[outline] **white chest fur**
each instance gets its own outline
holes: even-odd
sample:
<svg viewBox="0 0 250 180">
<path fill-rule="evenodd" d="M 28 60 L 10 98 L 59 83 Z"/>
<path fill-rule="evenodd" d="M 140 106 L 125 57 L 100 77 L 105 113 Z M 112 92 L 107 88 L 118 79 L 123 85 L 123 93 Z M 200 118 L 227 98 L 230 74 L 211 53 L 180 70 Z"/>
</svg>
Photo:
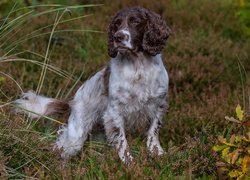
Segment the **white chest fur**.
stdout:
<svg viewBox="0 0 250 180">
<path fill-rule="evenodd" d="M 118 55 L 117 57 L 111 60 L 111 71 L 109 89 L 109 94 L 112 99 L 115 99 L 116 102 L 122 104 L 132 111 L 138 111 L 151 101 L 167 94 L 168 86 L 168 76 L 167 72 L 164 67 L 162 62 L 161 55 L 159 55 L 152 57 L 147 57 L 143 55 L 134 59 L 124 58 Z"/>
</svg>

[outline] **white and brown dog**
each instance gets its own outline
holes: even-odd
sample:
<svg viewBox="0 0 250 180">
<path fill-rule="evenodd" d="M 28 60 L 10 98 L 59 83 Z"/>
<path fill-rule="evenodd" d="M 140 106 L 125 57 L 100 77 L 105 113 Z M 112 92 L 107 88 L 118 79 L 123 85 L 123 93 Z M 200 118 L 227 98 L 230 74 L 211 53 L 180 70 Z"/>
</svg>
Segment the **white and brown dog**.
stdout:
<svg viewBox="0 0 250 180">
<path fill-rule="evenodd" d="M 166 24 L 159 15 L 147 9 L 140 7 L 132 7 L 120 10 L 113 18 L 108 28 L 108 49 L 111 59 L 106 66 L 83 84 L 76 93 L 73 100 L 69 102 L 54 99 L 38 95 L 30 91 L 23 94 L 21 98 L 15 101 L 18 108 L 17 112 L 23 112 L 23 109 L 27 109 L 29 113 L 34 112 L 29 115 L 34 118 L 44 115 L 49 115 L 70 109 L 70 114 L 67 126 L 63 127 L 59 130 L 59 136 L 56 142 L 56 147 L 63 150 L 62 157 L 67 158 L 76 154 L 82 147 L 84 142 L 87 138 L 88 134 L 92 129 L 94 124 L 99 123 L 103 124 L 108 141 L 114 145 L 121 160 L 126 163 L 130 162 L 132 158 L 126 138 L 125 132 L 138 125 L 146 125 L 147 129 L 147 146 L 150 152 L 160 155 L 164 153 L 158 138 L 159 130 L 162 123 L 162 119 L 167 107 L 168 85 L 169 79 L 160 54 L 164 47 L 169 34 L 169 29 Z"/>
</svg>

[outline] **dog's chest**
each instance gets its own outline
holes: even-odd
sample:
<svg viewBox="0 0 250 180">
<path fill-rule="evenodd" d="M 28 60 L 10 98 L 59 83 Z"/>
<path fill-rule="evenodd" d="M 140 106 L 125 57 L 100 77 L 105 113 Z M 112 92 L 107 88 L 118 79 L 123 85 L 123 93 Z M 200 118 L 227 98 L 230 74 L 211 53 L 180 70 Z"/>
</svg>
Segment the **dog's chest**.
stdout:
<svg viewBox="0 0 250 180">
<path fill-rule="evenodd" d="M 127 61 L 123 62 L 116 62 L 111 66 L 110 87 L 110 95 L 115 102 L 124 108 L 131 112 L 145 110 L 146 106 L 150 103 L 154 103 L 162 94 L 166 94 L 168 84 L 168 80 L 166 72 L 162 65 L 154 62 L 146 61 L 142 62 L 135 62 L 137 63 Z"/>
</svg>

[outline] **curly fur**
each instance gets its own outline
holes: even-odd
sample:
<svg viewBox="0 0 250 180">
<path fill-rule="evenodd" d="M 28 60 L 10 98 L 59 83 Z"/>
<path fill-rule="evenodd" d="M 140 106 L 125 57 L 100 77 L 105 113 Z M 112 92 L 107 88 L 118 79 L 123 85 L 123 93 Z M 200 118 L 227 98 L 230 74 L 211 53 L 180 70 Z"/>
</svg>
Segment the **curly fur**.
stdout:
<svg viewBox="0 0 250 180">
<path fill-rule="evenodd" d="M 140 18 L 146 22 L 144 22 L 145 26 L 138 27 L 139 37 L 135 38 L 136 43 L 141 46 L 137 49 L 140 51 L 143 51 L 147 53 L 152 56 L 154 56 L 160 53 L 163 49 L 169 36 L 170 32 L 170 30 L 166 23 L 161 17 L 161 16 L 147 9 L 140 7 L 134 7 L 130 8 L 126 8 L 119 11 L 117 13 L 113 18 L 108 28 L 108 52 L 110 57 L 114 57 L 116 56 L 118 52 L 115 47 L 114 44 L 115 38 L 114 40 L 114 35 L 117 30 L 115 26 L 115 23 L 118 18 L 125 16 L 128 14 L 133 14 L 137 15 L 140 14 Z"/>
<path fill-rule="evenodd" d="M 126 139 L 126 133 L 134 129 L 135 127 L 144 125 L 147 136 L 147 146 L 150 152 L 162 155 L 164 152 L 160 144 L 158 134 L 162 123 L 162 119 L 167 107 L 168 87 L 168 75 L 162 61 L 161 52 L 166 42 L 169 31 L 164 21 L 155 13 L 140 7 L 133 7 L 120 10 L 114 17 L 109 25 L 108 40 L 109 49 L 108 53 L 112 57 L 108 65 L 98 72 L 81 86 L 76 93 L 72 101 L 68 102 L 62 101 L 38 95 L 32 92 L 25 93 L 22 98 L 15 101 L 16 105 L 22 109 L 16 112 L 24 112 L 23 109 L 27 109 L 31 117 L 36 118 L 43 115 L 48 115 L 66 110 L 70 107 L 70 114 L 67 125 L 63 127 L 58 131 L 59 135 L 55 144 L 55 148 L 62 149 L 62 158 L 68 158 L 78 153 L 82 147 L 90 132 L 93 130 L 95 124 L 103 124 L 107 139 L 116 149 L 121 160 L 126 163 L 131 162 L 133 158 Z"/>
</svg>

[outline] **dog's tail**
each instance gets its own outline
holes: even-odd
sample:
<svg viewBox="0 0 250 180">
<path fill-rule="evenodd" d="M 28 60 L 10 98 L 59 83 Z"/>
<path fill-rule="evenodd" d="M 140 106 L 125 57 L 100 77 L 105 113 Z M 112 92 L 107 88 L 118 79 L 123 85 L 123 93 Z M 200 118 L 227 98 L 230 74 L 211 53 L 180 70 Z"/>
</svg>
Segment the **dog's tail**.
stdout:
<svg viewBox="0 0 250 180">
<path fill-rule="evenodd" d="M 32 91 L 28 91 L 28 92 L 22 94 L 20 99 L 15 100 L 14 103 L 14 112 L 18 113 L 22 113 L 27 114 L 32 118 L 37 118 L 42 116 L 46 116 L 58 113 L 62 113 L 69 112 L 70 110 L 70 106 L 68 102 L 66 101 L 54 99 L 39 95 Z"/>
</svg>

